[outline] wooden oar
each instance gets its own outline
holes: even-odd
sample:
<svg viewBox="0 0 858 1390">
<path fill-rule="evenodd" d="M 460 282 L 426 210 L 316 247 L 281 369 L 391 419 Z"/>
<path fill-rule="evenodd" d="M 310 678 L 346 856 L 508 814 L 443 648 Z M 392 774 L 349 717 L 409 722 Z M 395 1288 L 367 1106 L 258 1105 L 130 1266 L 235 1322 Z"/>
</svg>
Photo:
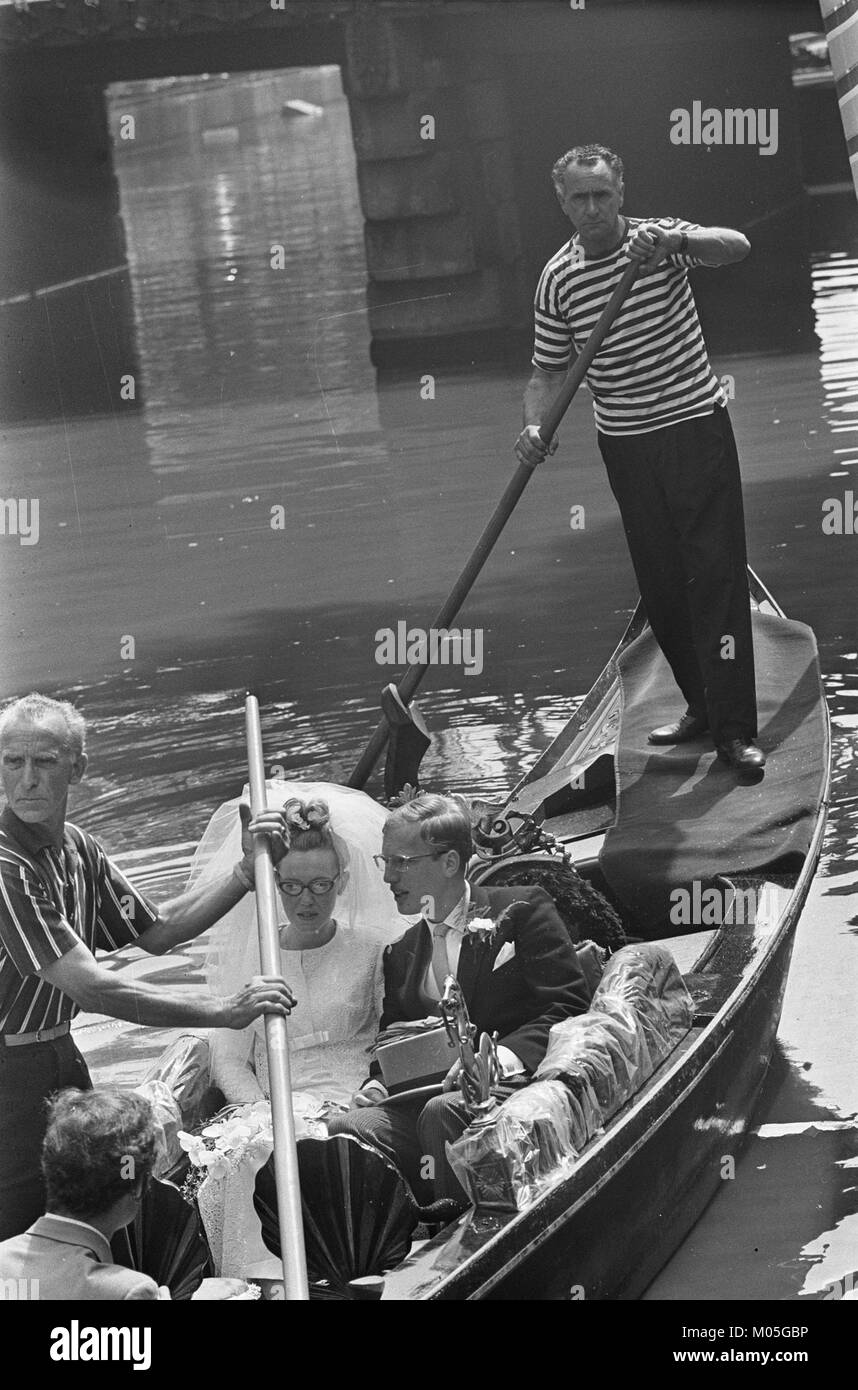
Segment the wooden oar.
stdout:
<svg viewBox="0 0 858 1390">
<path fill-rule="evenodd" d="M 447 629 L 454 619 L 516 505 L 536 466 L 520 462 L 457 581 L 432 624 L 434 630 Z M 622 306 L 640 269 L 638 261 L 632 261 L 625 271 L 540 425 L 540 436 L 546 444 L 550 442 Z M 389 726 L 383 719 L 378 724 L 348 782 L 351 787 L 364 787 L 388 741 Z M 409 704 L 429 667 L 428 663 L 411 664 L 396 687 L 404 704 Z"/>
<path fill-rule="evenodd" d="M 292 1096 L 286 1018 L 268 1012 L 264 1017 L 269 1076 L 274 1146 L 273 1153 L 285 1295 L 288 1301 L 308 1301 L 309 1297 Z M 253 854 L 261 969 L 263 975 L 281 975 L 277 904 L 273 865 L 269 845 L 265 836 L 255 836 Z M 257 817 L 267 809 L 267 799 L 258 700 L 248 693 L 245 708 L 247 745 L 252 817 Z"/>
</svg>

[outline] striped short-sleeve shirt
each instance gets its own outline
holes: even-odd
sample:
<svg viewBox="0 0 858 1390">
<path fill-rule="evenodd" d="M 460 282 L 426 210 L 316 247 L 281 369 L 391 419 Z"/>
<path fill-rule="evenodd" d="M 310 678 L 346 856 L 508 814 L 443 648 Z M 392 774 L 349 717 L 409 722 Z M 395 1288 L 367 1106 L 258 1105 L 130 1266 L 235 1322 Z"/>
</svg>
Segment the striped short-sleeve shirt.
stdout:
<svg viewBox="0 0 858 1390">
<path fill-rule="evenodd" d="M 637 279 L 585 378 L 593 397 L 597 429 L 611 435 L 645 433 L 712 412 L 716 405 L 726 405 L 726 396 L 711 367 L 686 270 L 702 263 L 690 255 L 676 254 L 667 257 L 653 272 Z M 623 243 L 607 256 L 588 258 L 576 235 L 548 261 L 541 275 L 535 298 L 535 341 L 533 364 L 546 371 L 566 371 L 574 353 L 580 351 L 628 265 L 627 245 L 639 225 L 655 223 L 666 230 L 700 231 L 698 224 L 671 218 L 628 218 Z"/>
<path fill-rule="evenodd" d="M 97 839 L 67 822 L 62 844 L 58 846 L 43 826 L 25 824 L 7 807 L 0 816 L 0 1034 L 28 1033 L 52 1027 L 75 1016 L 79 1009 L 71 998 L 39 976 L 38 972 L 63 956 L 82 940 L 90 950 L 114 950 L 131 943 L 157 919 L 156 910 L 141 896 L 107 856 Z"/>
</svg>

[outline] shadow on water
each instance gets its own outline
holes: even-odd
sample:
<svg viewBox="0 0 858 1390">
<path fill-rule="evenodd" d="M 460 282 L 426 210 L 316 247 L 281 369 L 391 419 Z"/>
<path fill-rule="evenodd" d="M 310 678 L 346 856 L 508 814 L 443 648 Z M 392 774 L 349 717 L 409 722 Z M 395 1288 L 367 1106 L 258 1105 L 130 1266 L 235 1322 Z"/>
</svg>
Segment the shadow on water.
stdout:
<svg viewBox="0 0 858 1390">
<path fill-rule="evenodd" d="M 643 1301 L 728 1299 L 739 1301 L 823 1297 L 858 1269 L 858 1213 L 855 1201 L 854 1172 L 858 1162 L 858 1126 L 840 1121 L 838 1114 L 824 1103 L 820 1091 L 777 1045 L 755 1114 L 756 1127 L 742 1147 L 734 1172 L 725 1164 L 723 1187 L 670 1263 L 649 1287 Z"/>
</svg>

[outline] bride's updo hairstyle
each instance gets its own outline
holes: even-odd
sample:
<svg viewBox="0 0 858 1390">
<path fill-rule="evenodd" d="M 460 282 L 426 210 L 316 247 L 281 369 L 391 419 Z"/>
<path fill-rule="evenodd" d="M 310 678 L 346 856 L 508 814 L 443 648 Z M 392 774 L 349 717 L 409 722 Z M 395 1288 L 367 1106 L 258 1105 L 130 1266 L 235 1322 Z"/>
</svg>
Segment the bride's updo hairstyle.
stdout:
<svg viewBox="0 0 858 1390">
<path fill-rule="evenodd" d="M 347 869 L 349 856 L 345 842 L 331 830 L 329 807 L 324 800 L 318 799 L 304 802 L 298 798 L 291 798 L 284 803 L 282 810 L 287 826 L 291 851 L 306 851 L 318 849 L 331 849 L 336 856 L 341 873 Z"/>
</svg>

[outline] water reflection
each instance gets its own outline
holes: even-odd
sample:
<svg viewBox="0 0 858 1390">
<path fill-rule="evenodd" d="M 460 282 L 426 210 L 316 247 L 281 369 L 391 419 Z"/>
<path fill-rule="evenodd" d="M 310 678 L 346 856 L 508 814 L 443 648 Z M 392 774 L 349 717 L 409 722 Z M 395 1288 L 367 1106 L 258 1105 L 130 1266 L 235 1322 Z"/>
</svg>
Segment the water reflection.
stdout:
<svg viewBox="0 0 858 1390">
<path fill-rule="evenodd" d="M 134 289 L 149 422 L 168 431 L 157 440 L 171 456 L 184 446 L 194 454 L 188 409 L 268 402 L 274 407 L 309 399 L 318 413 L 321 392 L 369 392 L 374 379 L 366 350 L 365 259 L 350 122 L 337 68 L 309 72 L 254 74 L 222 81 L 178 82 L 153 93 L 147 83 L 112 90 L 113 111 L 137 109 L 137 126 L 145 132 L 155 109 L 174 143 L 121 142 L 115 147 Z M 287 98 L 306 92 L 325 98 L 321 116 L 284 120 L 281 109 Z M 290 439 L 288 421 L 301 415 L 294 405 L 283 419 L 283 439 Z M 171 462 L 156 449 L 152 466 Z M 206 139 L 232 132 L 235 139 Z"/>
<path fill-rule="evenodd" d="M 858 260 L 844 252 L 812 257 L 812 271 L 816 330 L 820 343 L 820 371 L 827 401 L 826 416 L 833 435 L 844 435 L 858 431 L 858 327 Z M 835 451 L 838 461 L 837 470 L 831 473 L 832 477 L 850 477 L 849 468 L 858 465 L 858 443 L 837 439 Z"/>
</svg>

